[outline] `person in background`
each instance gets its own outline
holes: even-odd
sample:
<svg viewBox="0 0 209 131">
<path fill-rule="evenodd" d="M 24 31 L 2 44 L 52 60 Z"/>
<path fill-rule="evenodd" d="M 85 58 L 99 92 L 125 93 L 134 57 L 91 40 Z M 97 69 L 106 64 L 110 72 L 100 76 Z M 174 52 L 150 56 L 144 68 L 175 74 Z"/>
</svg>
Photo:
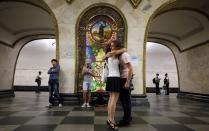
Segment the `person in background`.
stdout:
<svg viewBox="0 0 209 131">
<path fill-rule="evenodd" d="M 48 85 L 49 91 L 49 104 L 50 102 L 49 107 L 50 107 L 54 106 L 55 102 L 55 99 L 59 99 L 58 100 L 59 107 L 62 107 L 62 100 L 59 93 L 59 79 L 60 65 L 59 65 L 57 60 L 56 59 L 52 59 L 51 62 L 52 66 L 48 71 L 49 76 L 50 74 L 49 79 Z"/>
<path fill-rule="evenodd" d="M 165 75 L 164 82 L 164 86 L 166 90 L 166 95 L 169 95 L 169 78 L 167 72 Z"/>
<path fill-rule="evenodd" d="M 42 79 L 41 75 L 41 71 L 39 71 L 35 81 L 37 84 L 36 93 L 40 93 L 40 88 Z"/>
<path fill-rule="evenodd" d="M 83 102 L 84 102 L 82 106 L 80 107 L 91 107 L 89 103 L 91 98 L 91 90 L 93 81 L 93 77 L 94 77 L 93 71 L 91 67 L 91 63 L 88 63 L 88 62 L 83 66 L 82 73 L 83 78 L 84 76 L 83 85 Z"/>
<path fill-rule="evenodd" d="M 157 72 L 155 79 L 154 77 L 153 82 L 155 84 L 156 88 L 156 95 L 160 95 L 160 90 L 159 86 L 161 78 L 160 80 L 159 75 Z"/>
</svg>

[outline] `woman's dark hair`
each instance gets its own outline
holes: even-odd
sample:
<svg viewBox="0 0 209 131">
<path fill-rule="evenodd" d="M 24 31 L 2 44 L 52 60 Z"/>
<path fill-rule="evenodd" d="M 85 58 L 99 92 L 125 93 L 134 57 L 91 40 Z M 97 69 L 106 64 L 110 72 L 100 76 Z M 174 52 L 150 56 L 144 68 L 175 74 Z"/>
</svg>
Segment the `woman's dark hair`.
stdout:
<svg viewBox="0 0 209 131">
<path fill-rule="evenodd" d="M 119 40 L 115 40 L 111 42 L 114 43 L 116 48 L 122 48 L 122 45 L 120 41 Z"/>
<path fill-rule="evenodd" d="M 55 59 L 52 59 L 51 62 L 55 62 L 57 63 L 59 62 Z"/>
<path fill-rule="evenodd" d="M 109 43 L 105 48 L 105 53 L 108 54 L 106 53 L 111 52 L 111 48 Z"/>
</svg>

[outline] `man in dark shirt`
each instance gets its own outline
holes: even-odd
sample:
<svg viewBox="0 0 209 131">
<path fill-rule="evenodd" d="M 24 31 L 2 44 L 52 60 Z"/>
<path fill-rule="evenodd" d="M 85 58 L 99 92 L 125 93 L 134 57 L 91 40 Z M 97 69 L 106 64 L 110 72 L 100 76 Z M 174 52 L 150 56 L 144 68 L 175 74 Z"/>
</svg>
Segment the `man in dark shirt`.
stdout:
<svg viewBox="0 0 209 131">
<path fill-rule="evenodd" d="M 59 77 L 60 67 L 57 60 L 55 59 L 53 59 L 51 60 L 52 66 L 48 71 L 49 76 L 50 74 L 49 79 L 48 85 L 49 89 L 49 103 L 50 103 L 49 107 L 53 106 L 55 102 L 55 98 L 58 99 L 59 105 L 59 107 L 62 107 L 62 100 L 59 93 Z"/>
<path fill-rule="evenodd" d="M 157 72 L 155 79 L 154 77 L 154 82 L 155 80 L 154 84 L 156 85 L 156 95 L 160 95 L 160 90 L 159 86 L 161 78 L 160 80 L 159 75 Z"/>
<path fill-rule="evenodd" d="M 167 72 L 165 75 L 164 82 L 164 86 L 166 89 L 166 95 L 169 95 L 169 82 L 170 84 L 169 79 Z"/>
<path fill-rule="evenodd" d="M 36 93 L 40 93 L 41 82 L 42 80 L 41 75 L 41 71 L 39 71 L 35 81 L 37 84 Z"/>
</svg>

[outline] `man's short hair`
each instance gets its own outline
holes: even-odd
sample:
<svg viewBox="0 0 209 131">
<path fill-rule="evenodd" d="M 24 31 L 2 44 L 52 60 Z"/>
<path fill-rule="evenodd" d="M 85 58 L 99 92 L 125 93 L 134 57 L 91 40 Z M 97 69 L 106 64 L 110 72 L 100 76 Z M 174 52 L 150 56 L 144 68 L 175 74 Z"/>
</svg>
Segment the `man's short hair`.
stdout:
<svg viewBox="0 0 209 131">
<path fill-rule="evenodd" d="M 57 63 L 59 62 L 55 59 L 52 59 L 51 62 L 55 62 Z"/>
</svg>

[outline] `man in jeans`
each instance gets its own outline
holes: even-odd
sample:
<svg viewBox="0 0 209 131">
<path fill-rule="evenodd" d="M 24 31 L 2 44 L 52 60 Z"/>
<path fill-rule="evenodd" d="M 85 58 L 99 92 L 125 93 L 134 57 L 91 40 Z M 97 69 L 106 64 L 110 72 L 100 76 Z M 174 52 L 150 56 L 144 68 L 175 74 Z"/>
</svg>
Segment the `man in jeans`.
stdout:
<svg viewBox="0 0 209 131">
<path fill-rule="evenodd" d="M 59 77 L 60 67 L 57 60 L 55 59 L 53 59 L 51 60 L 52 66 L 48 71 L 49 76 L 50 74 L 49 79 L 48 85 L 49 89 L 49 107 L 52 107 L 54 105 L 55 101 L 55 99 L 58 99 L 59 105 L 59 107 L 62 107 L 62 100 L 59 93 Z"/>
<path fill-rule="evenodd" d="M 161 78 L 160 80 L 159 75 L 157 72 L 155 79 L 154 77 L 154 81 L 156 88 L 156 95 L 160 95 L 160 88 L 159 87 Z"/>
<path fill-rule="evenodd" d="M 122 83 L 120 94 L 120 98 L 122 105 L 124 113 L 123 119 L 119 121 L 118 126 L 126 126 L 130 124 L 132 120 L 131 109 L 132 108 L 131 101 L 131 95 L 130 82 L 132 78 L 133 73 L 133 69 L 131 63 L 130 57 L 128 53 L 126 52 L 125 52 L 121 54 L 119 58 L 120 62 L 120 69 L 121 81 L 121 85 Z"/>
</svg>

